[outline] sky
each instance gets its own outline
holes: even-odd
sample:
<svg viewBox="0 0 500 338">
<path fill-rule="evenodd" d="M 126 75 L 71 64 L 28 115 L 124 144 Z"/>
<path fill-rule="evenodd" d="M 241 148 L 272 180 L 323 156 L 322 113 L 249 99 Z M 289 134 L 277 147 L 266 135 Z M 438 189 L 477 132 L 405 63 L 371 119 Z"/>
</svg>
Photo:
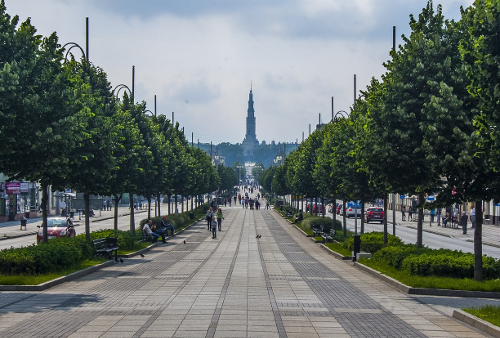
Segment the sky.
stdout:
<svg viewBox="0 0 500 338">
<path fill-rule="evenodd" d="M 328 122 L 332 115 L 332 96 L 334 100 L 334 112 L 349 110 L 354 100 L 354 74 L 357 93 L 366 88 L 372 77 L 380 78 L 384 71 L 383 62 L 387 61 L 392 44 L 393 26 L 396 26 L 396 45 L 402 44 L 401 34 L 409 35 L 409 14 L 417 16 L 428 3 L 424 0 L 168 0 L 5 0 L 8 15 L 19 15 L 21 22 L 30 17 L 39 34 L 47 36 L 56 31 L 61 44 L 74 41 L 85 49 L 85 21 L 89 18 L 89 60 L 105 71 L 113 88 L 121 84 L 132 85 L 132 66 L 135 66 L 135 101 L 145 101 L 149 110 L 154 111 L 154 96 L 158 97 L 156 112 L 171 117 L 184 128 L 187 140 L 205 143 L 241 143 L 245 137 L 249 90 L 253 89 L 257 140 L 268 142 L 300 142 L 319 121 Z M 460 20 L 460 6 L 469 7 L 473 0 L 435 0 L 433 5 L 442 4 L 445 18 Z M 77 59 L 81 56 L 76 49 L 71 49 Z"/>
</svg>

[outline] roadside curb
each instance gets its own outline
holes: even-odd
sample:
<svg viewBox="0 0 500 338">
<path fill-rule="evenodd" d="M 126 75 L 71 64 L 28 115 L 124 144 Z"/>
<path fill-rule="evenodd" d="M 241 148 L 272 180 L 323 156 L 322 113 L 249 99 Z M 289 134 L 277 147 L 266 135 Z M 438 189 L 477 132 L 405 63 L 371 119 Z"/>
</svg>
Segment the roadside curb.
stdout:
<svg viewBox="0 0 500 338">
<path fill-rule="evenodd" d="M 454 310 L 452 316 L 454 318 L 472 326 L 473 327 L 486 333 L 496 338 L 500 338 L 500 329 L 499 327 L 461 310 Z"/>
<path fill-rule="evenodd" d="M 353 266 L 362 271 L 392 286 L 398 290 L 408 294 L 419 295 L 426 295 L 450 297 L 463 297 L 486 298 L 493 298 L 500 299 L 500 292 L 471 291 L 462 290 L 440 289 L 418 288 L 410 287 L 396 280 L 358 262 L 354 262 Z"/>
<path fill-rule="evenodd" d="M 343 256 L 343 255 L 332 250 L 323 244 L 322 244 L 319 246 L 329 254 L 340 260 L 345 261 L 349 261 L 353 258 L 347 256 Z"/>
<path fill-rule="evenodd" d="M 66 282 L 88 275 L 101 269 L 112 265 L 116 264 L 114 260 L 109 260 L 109 261 L 69 274 L 41 284 L 35 285 L 0 285 L 0 291 L 43 291 L 47 289 Z"/>
</svg>

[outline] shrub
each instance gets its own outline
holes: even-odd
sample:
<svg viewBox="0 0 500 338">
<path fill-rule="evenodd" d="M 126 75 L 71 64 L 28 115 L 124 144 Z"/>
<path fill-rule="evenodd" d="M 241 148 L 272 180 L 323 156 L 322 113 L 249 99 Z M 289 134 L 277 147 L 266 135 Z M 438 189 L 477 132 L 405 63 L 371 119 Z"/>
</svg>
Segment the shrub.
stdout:
<svg viewBox="0 0 500 338">
<path fill-rule="evenodd" d="M 322 225 L 325 227 L 331 228 L 332 222 L 333 222 L 331 218 L 325 218 L 317 216 L 310 216 L 310 215 L 306 217 L 306 213 L 303 213 L 304 219 L 301 223 L 302 227 L 309 230 L 315 227 Z M 337 223 L 335 228 L 336 230 L 341 229 L 341 226 L 339 221 L 337 219 Z"/>
<path fill-rule="evenodd" d="M 70 267 L 82 261 L 91 257 L 93 252 L 91 247 L 84 239 L 76 238 L 65 238 L 53 239 L 48 243 L 26 247 L 5 249 L 0 251 L 0 273 L 5 275 L 24 274 L 33 275 L 53 272 Z"/>
<path fill-rule="evenodd" d="M 398 237 L 388 234 L 387 235 L 388 239 L 388 243 L 384 245 L 384 237 L 383 232 L 372 232 L 368 233 L 361 234 L 361 251 L 372 253 L 375 253 L 384 247 L 389 246 L 394 246 L 401 245 L 402 241 Z M 348 238 L 344 243 L 344 248 L 352 251 L 354 246 L 354 238 Z"/>
<path fill-rule="evenodd" d="M 459 278 L 474 278 L 474 255 L 470 253 L 452 252 L 451 249 L 449 253 L 439 254 L 427 253 L 419 255 L 410 255 L 403 260 L 401 267 L 402 271 L 412 275 L 427 276 L 435 276 Z M 500 277 L 500 261 L 488 256 L 483 256 L 483 277 L 486 279 L 495 279 Z M 457 255 L 452 253 L 460 253 Z"/>
</svg>

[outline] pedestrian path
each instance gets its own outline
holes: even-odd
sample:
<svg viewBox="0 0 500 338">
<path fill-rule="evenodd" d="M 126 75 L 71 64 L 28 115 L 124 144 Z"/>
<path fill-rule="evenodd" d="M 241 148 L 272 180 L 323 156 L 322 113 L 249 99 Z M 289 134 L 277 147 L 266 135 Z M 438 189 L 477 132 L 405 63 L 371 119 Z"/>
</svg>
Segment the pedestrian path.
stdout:
<svg viewBox="0 0 500 338">
<path fill-rule="evenodd" d="M 4 338 L 13 337 L 154 337 L 298 337 L 302 338 L 315 337 L 488 337 L 448 316 L 449 309 L 464 304 L 465 300 L 456 298 L 454 303 L 443 297 L 410 297 L 354 268 L 351 264 L 335 259 L 295 229 L 273 210 L 254 210 L 232 207 L 225 209 L 221 232 L 213 239 L 204 222 L 200 221 L 165 244 L 161 244 L 142 256 L 131 258 L 87 276 L 41 292 L 0 292 L 0 336 Z M 497 300 L 475 300 L 476 304 L 500 304 Z M 55 323 L 53 318 L 62 318 Z"/>
</svg>

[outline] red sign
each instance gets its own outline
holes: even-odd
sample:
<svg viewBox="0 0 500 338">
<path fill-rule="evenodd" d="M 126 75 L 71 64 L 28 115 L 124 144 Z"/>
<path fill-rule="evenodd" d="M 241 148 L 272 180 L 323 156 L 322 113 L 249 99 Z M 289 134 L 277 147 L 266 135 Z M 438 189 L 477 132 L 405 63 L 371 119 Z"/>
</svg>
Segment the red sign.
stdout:
<svg viewBox="0 0 500 338">
<path fill-rule="evenodd" d="M 19 182 L 8 182 L 5 184 L 6 190 L 6 194 L 19 194 L 20 192 L 21 183 Z"/>
</svg>

